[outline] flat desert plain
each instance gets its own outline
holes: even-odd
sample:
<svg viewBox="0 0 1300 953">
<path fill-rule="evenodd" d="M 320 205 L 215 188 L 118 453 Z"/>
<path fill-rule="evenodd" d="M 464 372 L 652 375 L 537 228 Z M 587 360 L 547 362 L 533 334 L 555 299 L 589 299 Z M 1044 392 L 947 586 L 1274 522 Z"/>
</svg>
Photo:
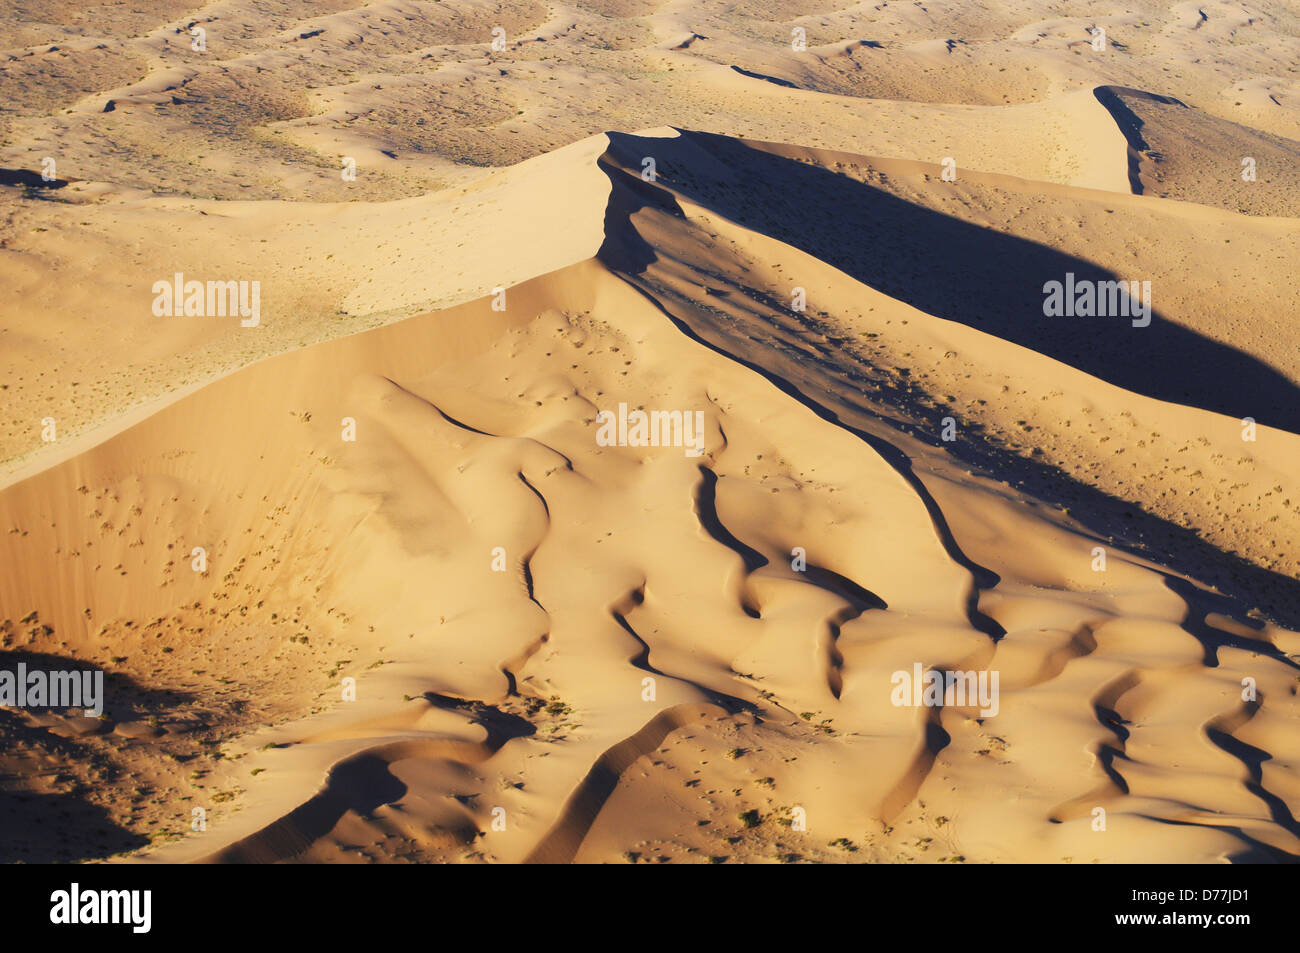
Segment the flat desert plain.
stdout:
<svg viewBox="0 0 1300 953">
<path fill-rule="evenodd" d="M 1290 862 L 1300 857 L 1300 10 L 1285 0 L 1055 2 L 1051 0 L 321 0 L 6 0 L 0 4 L 0 860 L 31 862 L 973 863 Z"/>
</svg>

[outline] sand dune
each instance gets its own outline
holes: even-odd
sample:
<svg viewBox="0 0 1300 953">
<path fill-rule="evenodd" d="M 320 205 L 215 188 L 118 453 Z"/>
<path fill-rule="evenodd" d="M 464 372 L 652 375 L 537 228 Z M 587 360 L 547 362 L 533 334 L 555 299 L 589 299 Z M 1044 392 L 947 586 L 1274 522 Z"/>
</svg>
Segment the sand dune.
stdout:
<svg viewBox="0 0 1300 953">
<path fill-rule="evenodd" d="M 1300 167 L 1300 148 L 1295 141 L 1202 114 L 1176 99 L 1123 88 L 1098 87 L 1095 94 L 1111 113 L 1128 142 L 1130 186 L 1134 193 L 1155 195 L 1221 207 L 1247 214 L 1297 216 Z M 1248 178 L 1254 187 L 1240 190 L 1235 184 Z"/>
<path fill-rule="evenodd" d="M 1260 500 L 1298 450 L 1294 434 L 1269 428 L 1249 463 L 1226 469 L 1239 426 L 1213 412 L 1132 394 L 989 332 L 924 313 L 739 220 L 725 183 L 747 176 L 746 161 L 782 163 L 792 195 L 809 164 L 749 145 L 690 134 L 662 134 L 569 153 L 566 174 L 606 173 L 603 242 L 596 257 L 510 287 L 503 313 L 488 298 L 269 359 L 201 388 L 88 451 L 0 494 L 7 574 L 1 599 L 31 621 L 7 620 L 11 651 L 64 650 L 132 679 L 219 701 L 194 728 L 118 749 L 169 792 L 199 763 L 206 791 L 234 794 L 235 814 L 214 805 L 209 835 L 155 852 L 161 858 L 611 860 L 621 857 L 1119 860 L 1289 857 L 1296 836 L 1275 806 L 1287 789 L 1289 704 L 1241 703 L 1240 678 L 1256 678 L 1263 700 L 1291 698 L 1296 633 L 1244 613 L 1271 588 L 1268 616 L 1285 623 L 1300 614 L 1294 581 L 1204 548 L 1163 549 L 1183 531 L 1151 514 L 1126 529 L 1103 514 L 1104 481 L 1074 482 L 1048 462 L 993 447 L 967 472 L 934 438 L 940 390 L 996 394 L 984 381 L 1044 381 L 1058 423 L 1098 419 L 1208 439 L 1186 444 L 1186 466 L 1214 467 Z M 1001 672 L 1000 712 L 891 706 L 890 675 L 914 665 Z M 596 413 L 619 406 L 703 411 L 702 451 L 598 445 Z M 954 368 L 899 380 L 861 349 L 863 337 L 912 354 L 953 352 Z M 1293 539 L 1295 510 L 1278 502 L 1247 521 Z M 800 315 L 781 303 L 790 274 L 806 284 L 812 307 Z M 638 176 L 643 152 L 659 155 L 663 177 L 652 186 Z M 113 723 L 172 718 L 141 701 Z M 169 772 L 157 754 L 189 747 L 199 758 Z M 1220 586 L 1213 593 L 1166 564 L 1172 556 Z M 1270 753 L 1267 771 L 1242 760 L 1242 743 Z M 358 701 L 338 702 L 341 676 L 358 678 Z M 1092 831 L 1093 808 L 1106 808 L 1114 837 Z M 783 828 L 796 806 L 807 812 L 808 833 Z M 206 574 L 189 569 L 192 546 L 208 549 Z M 1095 544 L 1110 551 L 1107 572 L 1091 571 Z M 1212 535 L 1214 508 L 1189 522 Z M 1156 503 L 1144 487 L 1119 506 Z M 1080 500 L 1083 521 L 1052 504 Z"/>
<path fill-rule="evenodd" d="M 1282 5 L 1161 5 L 1095 19 L 970 3 L 955 12 L 764 0 L 699 9 L 657 2 L 254 5 L 228 0 L 197 10 L 161 5 L 101 49 L 90 10 L 6 23 L 0 91 L 58 80 L 5 108 L 0 318 L 0 665 L 105 671 L 104 715 L 0 707 L 2 860 L 148 862 L 1290 862 L 1299 856 L 1300 509 L 1292 479 L 1300 448 L 1294 83 L 1281 76 L 1300 30 Z M 260 316 L 158 317 L 151 288 L 178 272 L 195 279 L 260 281 Z M 1045 282 L 1150 281 L 1150 318 L 1045 314 Z M 918 697 L 927 672 L 966 672 L 992 695 Z M 1256 81 L 1275 107 L 1225 105 L 1223 89 Z M 212 57 L 188 55 L 191 24 L 205 24 Z M 350 193 L 335 158 L 356 157 L 364 182 Z M 59 186 L 38 179 L 44 152 L 59 151 Z M 1087 32 L 1097 24 L 1114 43 L 1101 64 Z M 1209 49 L 1241 40 L 1247 65 Z M 636 440 L 639 411 L 656 439 Z M 507 49 L 485 48 L 503 23 Z"/>
</svg>

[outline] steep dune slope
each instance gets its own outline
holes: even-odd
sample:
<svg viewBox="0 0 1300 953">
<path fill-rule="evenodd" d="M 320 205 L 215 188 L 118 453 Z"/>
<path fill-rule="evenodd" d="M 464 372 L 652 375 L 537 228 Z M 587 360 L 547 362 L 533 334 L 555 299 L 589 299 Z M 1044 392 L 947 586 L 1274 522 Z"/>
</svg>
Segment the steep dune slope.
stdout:
<svg viewBox="0 0 1300 953">
<path fill-rule="evenodd" d="M 821 386 L 840 395 L 875 389 L 895 412 L 909 407 L 909 423 L 937 442 L 949 415 L 963 430 L 954 452 L 967 452 L 973 431 L 1027 457 L 1032 480 L 1058 466 L 1070 479 L 1131 502 L 1288 577 L 1300 575 L 1300 556 L 1290 544 L 1300 533 L 1300 507 L 1284 488 L 1298 424 L 1294 418 L 1300 373 L 1295 349 L 1275 346 L 1295 336 L 1287 317 L 1286 263 L 1300 252 L 1298 222 L 1282 219 L 1256 223 L 1202 209 L 964 173 L 957 183 L 941 183 L 934 168 L 687 133 L 675 139 L 617 137 L 606 167 L 638 197 L 623 213 L 648 227 L 612 234 L 602 253 L 620 269 L 647 272 L 678 299 L 702 300 L 734 321 L 752 311 L 751 297 L 765 301 L 760 340 L 798 338 L 796 358 L 831 366 L 842 384 Z M 1045 317 L 1043 285 L 1068 273 L 1098 280 L 1155 275 L 1152 324 L 1142 328 L 1117 317 Z M 1201 265 L 1195 274 L 1168 260 L 1206 261 L 1229 225 L 1239 247 L 1250 249 L 1253 284 L 1218 287 L 1241 260 Z M 1092 240 L 1055 239 L 1061 220 L 1095 225 Z M 654 187 L 635 179 L 645 153 L 657 155 L 662 173 Z M 685 207 L 703 223 L 684 242 L 677 221 Z M 895 306 L 898 300 L 949 320 L 916 327 L 920 316 Z M 1272 426 L 1243 441 L 1243 417 Z M 843 272 L 890 296 L 881 301 L 850 281 Z M 1110 399 L 1095 377 L 1131 391 Z M 790 311 L 796 287 L 806 295 L 806 312 Z M 1155 545 L 1186 553 L 1188 544 L 1170 539 Z M 754 238 L 755 230 L 777 240 L 776 246 Z M 770 370 L 770 353 L 752 360 Z M 1019 346 L 1003 349 L 986 334 Z M 1215 412 L 1201 415 L 1178 403 Z"/>
<path fill-rule="evenodd" d="M 1109 110 L 1127 140 L 1131 191 L 1221 207 L 1248 214 L 1293 217 L 1300 213 L 1300 142 L 1206 115 L 1174 98 L 1132 89 L 1105 86 L 1095 89 L 1096 98 Z"/>
<path fill-rule="evenodd" d="M 574 176 L 600 175 L 597 255 L 507 288 L 503 311 L 489 297 L 271 358 L 200 388 L 87 451 L 0 490 L 0 610 L 8 659 L 36 654 L 104 665 L 111 674 L 107 719 L 7 719 L 7 759 L 42 766 L 36 803 L 85 802 L 93 857 L 136 848 L 151 833 L 157 860 L 1135 860 L 1292 860 L 1300 851 L 1294 818 L 1300 598 L 1290 576 L 1221 551 L 1239 538 L 1210 519 L 1226 507 L 1242 535 L 1293 540 L 1296 512 L 1280 485 L 1300 437 L 1265 423 L 1243 461 L 1238 422 L 1219 411 L 1125 390 L 1004 332 L 920 309 L 900 289 L 801 247 L 768 210 L 744 209 L 746 161 L 785 171 L 771 187 L 787 186 L 812 166 L 747 144 L 668 132 L 568 154 Z M 1225 501 L 1185 503 L 1192 532 L 1161 517 L 1157 492 L 1108 461 L 1107 438 L 1118 432 L 1143 473 L 1172 452 L 1131 439 L 1150 430 L 1181 442 L 1186 463 L 1240 488 Z M 895 676 L 918 668 L 998 675 L 997 698 L 896 705 Z M 1095 422 L 1074 447 L 1086 473 L 1036 458 L 1033 428 L 1018 448 L 993 430 L 1018 418 L 1046 431 Z M 681 414 L 656 446 L 602 437 L 602 414 L 638 411 Z M 97 754 L 105 783 L 86 788 L 67 752 L 45 744 L 54 731 Z M 959 399 L 988 408 L 978 427 L 947 407 Z M 52 849 L 33 833 L 11 860 Z M 657 182 L 640 178 L 646 153 L 659 157 Z M 870 186 L 844 175 L 843 187 L 870 200 Z M 795 283 L 806 291 L 807 310 L 790 308 Z M 12 800 L 7 826 L 34 809 Z M 934 436 L 952 415 L 959 440 Z M 193 808 L 205 810 L 206 830 L 191 831 Z"/>
<path fill-rule="evenodd" d="M 476 297 L 591 256 L 601 241 L 604 178 L 594 165 L 604 140 L 586 140 L 468 186 L 396 202 L 319 204 L 193 201 L 132 195 L 100 201 L 103 190 L 78 182 L 43 197 L 0 195 L 9 218 L 0 234 L 0 280 L 14 293 L 0 298 L 0 370 L 6 386 L 0 416 L 0 458 L 9 478 L 103 439 L 103 427 L 118 428 L 212 378 L 274 354 Z M 187 280 L 257 282 L 260 312 L 246 325 L 240 315 L 160 318 L 154 314 L 155 282 L 173 282 L 178 272 Z M 57 443 L 42 442 L 42 419 L 55 419 Z M 576 225 L 535 239 L 564 217 Z"/>
</svg>

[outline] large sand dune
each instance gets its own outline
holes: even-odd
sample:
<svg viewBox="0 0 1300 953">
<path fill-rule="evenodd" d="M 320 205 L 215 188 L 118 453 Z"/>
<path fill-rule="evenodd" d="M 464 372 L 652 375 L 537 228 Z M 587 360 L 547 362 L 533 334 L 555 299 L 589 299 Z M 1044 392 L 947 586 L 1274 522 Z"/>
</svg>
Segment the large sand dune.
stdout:
<svg viewBox="0 0 1300 953">
<path fill-rule="evenodd" d="M 175 37 L 197 16 L 179 8 L 102 51 L 88 28 L 58 108 L 30 99 L 10 119 L 7 162 L 17 169 L 59 136 L 119 134 L 128 153 L 159 128 L 214 138 L 209 196 L 149 194 L 144 179 L 179 192 L 181 153 L 165 150 L 130 182 L 93 147 L 54 189 L 17 176 L 7 188 L 0 360 L 0 658 L 50 668 L 91 665 L 108 673 L 104 718 L 0 709 L 0 859 L 191 861 L 1290 861 L 1299 856 L 1300 506 L 1293 483 L 1300 438 L 1294 106 L 1267 120 L 1232 112 L 1206 92 L 1243 74 L 1225 59 L 1187 64 L 1185 100 L 1151 88 L 1153 75 L 1234 16 L 1230 3 L 1102 17 L 1121 43 L 1120 66 L 1091 63 L 1085 22 L 968 5 L 963 43 L 947 48 L 923 8 L 891 6 L 867 27 L 857 6 L 745 3 L 696 14 L 677 3 L 458 4 L 291 5 L 273 16 L 232 1 L 203 8 L 225 59 L 186 64 Z M 151 315 L 149 287 L 173 274 L 262 281 L 262 323 Z M 1044 282 L 1151 280 L 1152 321 L 1044 315 Z M 631 56 L 683 70 L 625 115 L 644 121 L 591 135 L 595 35 L 612 84 L 625 84 Z M 409 168 L 392 158 L 351 202 L 321 176 L 296 203 L 272 198 L 306 175 L 297 149 L 400 156 L 424 135 L 431 144 Z M 996 673 L 995 703 L 897 704 L 896 672 Z M 608 438 L 607 422 L 641 411 L 676 415 L 653 446 Z M 549 118 L 502 132 L 528 84 L 554 81 Z M 1252 51 L 1259 64 L 1296 48 L 1290 14 L 1268 5 L 1274 31 Z M 29 19 L 4 42 L 36 48 L 70 31 Z M 262 154 L 266 194 L 243 196 L 233 170 Z M 514 60 L 469 49 L 505 21 Z M 337 54 L 338 82 L 318 87 L 313 43 Z M 812 58 L 789 51 L 789 24 L 807 24 Z M 1236 153 L 1259 158 L 1259 181 L 1244 183 Z M 225 120 L 185 110 L 190 100 L 237 113 Z M 34 67 L 15 52 L 0 85 Z M 56 442 L 39 437 L 47 415 L 63 428 Z"/>
</svg>

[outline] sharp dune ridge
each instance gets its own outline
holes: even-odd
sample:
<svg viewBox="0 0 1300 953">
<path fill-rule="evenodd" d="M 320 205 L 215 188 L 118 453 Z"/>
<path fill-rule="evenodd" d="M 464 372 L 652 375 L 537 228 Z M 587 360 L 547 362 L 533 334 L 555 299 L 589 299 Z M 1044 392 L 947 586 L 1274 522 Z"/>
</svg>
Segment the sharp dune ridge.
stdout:
<svg viewBox="0 0 1300 953">
<path fill-rule="evenodd" d="M 1299 856 L 1300 677 L 1300 351 L 1296 344 L 1295 94 L 1273 81 L 1282 116 L 1254 103 L 1238 123 L 1208 93 L 1227 64 L 1189 66 L 1184 96 L 1147 89 L 1157 57 L 1128 15 L 1113 17 L 1122 63 L 1108 77 L 1076 53 L 1078 27 L 1021 13 L 971 12 L 966 39 L 939 41 L 925 13 L 888 11 L 866 40 L 829 36 L 848 11 L 791 1 L 762 23 L 808 25 L 810 58 L 758 43 L 732 10 L 690 21 L 677 3 L 515 4 L 507 28 L 518 62 L 469 55 L 502 8 L 459 2 L 449 14 L 391 4 L 262 15 L 232 2 L 213 9 L 243 31 L 221 64 L 184 65 L 157 23 L 108 48 L 66 47 L 87 76 L 50 91 L 66 119 L 31 95 L 16 106 L 0 192 L 14 188 L 0 273 L 24 293 L 0 304 L 9 427 L 0 437 L 0 667 L 103 668 L 109 687 L 104 718 L 0 709 L 0 859 L 162 863 L 479 862 L 1294 862 Z M 539 122 L 527 144 L 500 135 L 529 68 L 566 85 L 587 69 L 593 16 L 621 25 L 603 67 L 617 75 L 630 51 L 690 70 L 699 87 L 666 87 L 665 101 L 718 89 L 727 121 L 623 127 Z M 213 197 L 144 194 L 89 161 L 47 191 L 21 163 L 55 129 L 130 132 L 129 153 L 154 126 L 215 128 Z M 387 163 L 358 203 L 322 184 L 298 203 L 277 196 L 308 161 L 294 151 L 337 136 L 368 158 L 394 148 L 403 103 L 464 138 L 458 164 L 429 152 L 409 170 Z M 153 276 L 263 280 L 264 328 L 244 334 L 235 318 L 156 319 L 147 312 Z M 1044 282 L 1154 280 L 1149 320 L 1044 314 Z M 795 135 L 843 105 L 883 121 L 901 104 L 960 143 L 955 179 L 930 145 L 904 148 L 913 127 Z M 1160 8 L 1160 49 L 1181 50 L 1228 31 L 1225 3 L 1197 21 Z M 984 694 L 899 704 L 896 688 L 926 673 L 971 673 Z M 315 45 L 357 56 L 319 88 L 315 56 L 288 80 L 284 49 Z M 33 24 L 6 32 L 15 51 L 0 83 L 35 69 L 49 36 Z M 279 163 L 246 202 L 229 163 L 251 154 Z M 1243 148 L 1261 157 L 1261 186 L 1243 199 L 1231 184 Z M 798 112 L 788 126 L 738 121 L 749 98 Z M 986 141 L 1001 134 L 1039 143 L 1030 156 L 1002 156 Z M 651 442 L 627 438 L 636 411 L 667 421 Z M 170 148 L 143 166 L 173 184 L 179 159 Z M 29 425 L 49 412 L 65 434 L 46 445 Z M 435 45 L 446 58 L 431 77 L 412 72 Z M 57 810 L 68 829 L 44 834 L 35 821 Z M 72 376 L 95 398 L 54 397 Z M 1262 61 L 1292 47 L 1276 37 L 1254 52 Z M 492 98 L 471 79 L 502 70 Z M 470 105 L 448 75 L 485 94 Z M 344 133 L 331 114 L 367 115 Z M 126 315 L 108 331 L 88 314 Z"/>
</svg>

